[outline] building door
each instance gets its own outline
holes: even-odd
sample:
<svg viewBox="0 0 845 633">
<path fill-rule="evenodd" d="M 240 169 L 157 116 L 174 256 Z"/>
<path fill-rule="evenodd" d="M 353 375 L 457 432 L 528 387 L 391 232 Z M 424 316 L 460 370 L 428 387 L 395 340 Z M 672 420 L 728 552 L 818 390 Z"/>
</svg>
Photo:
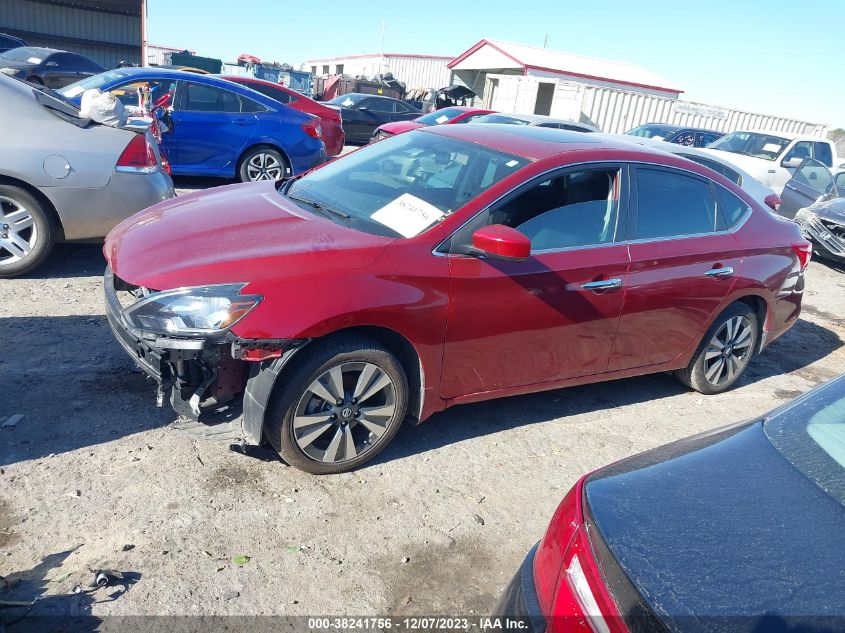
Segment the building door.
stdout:
<svg viewBox="0 0 845 633">
<path fill-rule="evenodd" d="M 498 78 L 488 79 L 487 89 L 485 90 L 484 107 L 488 109 L 494 109 L 495 99 L 495 95 L 499 85 L 499 81 Z"/>
<path fill-rule="evenodd" d="M 536 101 L 534 110 L 534 114 L 545 115 L 550 115 L 554 95 L 555 87 L 555 83 L 539 83 L 538 86 Z"/>
</svg>

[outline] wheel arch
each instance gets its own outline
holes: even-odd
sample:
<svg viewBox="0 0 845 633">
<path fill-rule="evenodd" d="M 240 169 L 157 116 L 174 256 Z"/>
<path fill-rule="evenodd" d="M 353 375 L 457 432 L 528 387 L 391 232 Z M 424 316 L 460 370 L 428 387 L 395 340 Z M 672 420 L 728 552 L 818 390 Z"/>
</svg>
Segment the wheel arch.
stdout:
<svg viewBox="0 0 845 633">
<path fill-rule="evenodd" d="M 64 227 L 60 215 L 51 200 L 36 187 L 24 181 L 14 177 L 3 174 L 0 174 L 0 185 L 5 185 L 18 187 L 24 190 L 35 198 L 38 202 L 42 204 L 44 209 L 53 223 L 57 233 L 56 237 L 56 241 L 64 241 Z"/>
<path fill-rule="evenodd" d="M 256 149 L 261 148 L 271 149 L 280 153 L 283 159 L 285 160 L 287 169 L 292 173 L 293 168 L 290 156 L 280 145 L 269 141 L 265 139 L 262 139 L 246 147 L 239 156 L 236 165 L 236 176 L 239 176 L 243 161 L 247 154 Z"/>
<path fill-rule="evenodd" d="M 759 353 L 765 345 L 765 334 L 767 330 L 767 321 L 769 312 L 768 308 L 768 304 L 762 296 L 754 294 L 749 294 L 738 298 L 733 301 L 729 305 L 736 303 L 743 303 L 749 306 L 754 312 L 757 318 L 758 324 L 760 328 L 760 336 L 758 337 L 757 348 L 754 350 L 755 354 Z M 727 305 L 722 311 L 728 307 Z"/>
</svg>

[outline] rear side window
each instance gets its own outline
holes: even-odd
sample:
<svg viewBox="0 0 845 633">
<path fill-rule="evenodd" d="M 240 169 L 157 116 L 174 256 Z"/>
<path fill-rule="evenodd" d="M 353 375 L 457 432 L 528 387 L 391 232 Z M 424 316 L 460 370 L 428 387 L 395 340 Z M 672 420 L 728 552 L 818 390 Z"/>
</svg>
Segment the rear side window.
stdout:
<svg viewBox="0 0 845 633">
<path fill-rule="evenodd" d="M 186 86 L 186 93 L 184 110 L 198 112 L 212 112 L 237 113 L 241 111 L 241 102 L 237 94 L 214 87 L 189 82 Z"/>
<path fill-rule="evenodd" d="M 828 143 L 820 142 L 815 142 L 814 158 L 816 159 L 828 167 L 832 167 L 833 161 L 831 148 Z"/>
<path fill-rule="evenodd" d="M 740 198 L 720 185 L 716 184 L 715 189 L 719 213 L 717 217 L 717 229 L 722 230 L 734 228 L 745 215 L 749 211 L 750 207 Z"/>
<path fill-rule="evenodd" d="M 365 101 L 361 105 L 362 107 L 374 112 L 394 113 L 394 104 L 390 101 L 375 99 Z"/>
<path fill-rule="evenodd" d="M 266 108 L 261 104 L 248 98 L 243 96 L 239 96 L 241 104 L 241 113 L 248 113 L 261 112 L 266 111 Z"/>
<path fill-rule="evenodd" d="M 691 131 L 682 131 L 672 138 L 671 142 L 679 145 L 688 146 L 695 146 L 695 133 Z"/>
<path fill-rule="evenodd" d="M 637 202 L 636 225 L 632 233 L 634 239 L 647 239 L 693 235 L 712 232 L 716 229 L 716 207 L 714 198 L 708 183 L 699 179 L 670 171 L 644 168 L 638 168 L 636 172 Z"/>
<path fill-rule="evenodd" d="M 707 167 L 721 174 L 736 184 L 741 185 L 742 178 L 740 174 L 726 166 L 718 162 L 697 155 L 685 154 L 677 154 L 699 164 Z"/>
</svg>

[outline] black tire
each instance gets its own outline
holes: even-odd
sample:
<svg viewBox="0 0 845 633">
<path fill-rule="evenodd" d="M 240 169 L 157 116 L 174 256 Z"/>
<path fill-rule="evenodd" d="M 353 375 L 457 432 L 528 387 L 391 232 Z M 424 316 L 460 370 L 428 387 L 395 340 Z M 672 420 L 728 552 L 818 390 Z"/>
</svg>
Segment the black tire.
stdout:
<svg viewBox="0 0 845 633">
<path fill-rule="evenodd" d="M 290 175 L 290 169 L 286 159 L 282 155 L 279 151 L 267 146 L 257 146 L 247 151 L 242 157 L 238 166 L 238 178 L 240 182 L 254 182 L 262 180 L 280 180 Z M 276 166 L 274 164 L 272 174 L 269 169 L 264 173 L 270 177 L 253 177 L 254 173 L 251 173 L 253 169 L 261 169 L 256 166 L 251 165 L 251 161 L 262 155 L 271 159 L 277 164 L 279 171 L 277 176 L 275 172 Z"/>
<path fill-rule="evenodd" d="M 56 238 L 56 229 L 52 220 L 41 203 L 29 192 L 19 187 L 8 185 L 0 185 L 0 256 L 0 278 L 8 278 L 22 275 L 34 269 L 44 261 L 51 251 Z M 31 250 L 23 256 L 4 247 L 6 236 L 12 235 L 12 223 L 3 221 L 7 213 L 13 213 L 16 207 L 26 210 L 32 218 L 32 228 L 14 233 L 24 238 L 30 246 Z M 34 234 L 34 244 L 31 238 Z M 11 243 L 7 243 L 11 249 Z"/>
<path fill-rule="evenodd" d="M 311 474 L 334 474 L 353 470 L 377 456 L 397 433 L 406 415 L 408 399 L 408 385 L 406 375 L 399 361 L 390 351 L 375 340 L 362 336 L 341 336 L 314 343 L 312 348 L 306 348 L 293 359 L 291 367 L 280 375 L 278 384 L 270 400 L 263 434 L 273 447 L 288 464 Z M 295 436 L 294 418 L 305 402 L 323 404 L 321 416 L 331 410 L 347 411 L 347 400 L 341 405 L 322 400 L 309 391 L 309 387 L 328 371 L 341 366 L 354 367 L 360 364 L 374 365 L 390 378 L 393 412 L 384 424 L 384 432 L 372 442 L 375 435 L 369 431 L 369 427 L 353 419 L 344 425 L 341 418 L 334 422 L 306 449 L 301 448 Z M 358 438 L 365 437 L 365 450 L 348 459 L 344 446 L 344 459 L 340 461 L 321 461 L 313 455 L 309 455 L 305 450 L 320 451 L 313 446 L 319 443 L 330 445 L 323 450 L 328 454 L 335 436 L 340 437 L 348 424 L 351 437 L 356 424 Z M 354 373 L 343 375 L 354 378 Z M 351 398 L 351 389 L 345 394 Z M 323 420 L 313 426 L 325 424 Z"/>
<path fill-rule="evenodd" d="M 760 335 L 760 324 L 756 314 L 750 306 L 740 301 L 730 305 L 716 318 L 699 345 L 689 365 L 685 368 L 674 372 L 677 379 L 685 385 L 703 394 L 715 394 L 723 392 L 731 388 L 743 374 L 756 354 Z M 750 329 L 750 339 L 725 345 L 728 349 L 717 354 L 715 347 L 710 346 L 717 334 L 727 333 L 726 326 L 729 322 L 737 323 L 736 319 L 740 319 L 739 326 L 744 328 L 746 323 Z M 729 376 L 729 364 L 734 368 L 733 375 Z M 708 359 L 708 350 L 717 356 Z M 723 365 L 721 369 L 716 366 L 721 358 Z M 734 350 L 741 350 L 740 354 L 734 354 Z"/>
</svg>

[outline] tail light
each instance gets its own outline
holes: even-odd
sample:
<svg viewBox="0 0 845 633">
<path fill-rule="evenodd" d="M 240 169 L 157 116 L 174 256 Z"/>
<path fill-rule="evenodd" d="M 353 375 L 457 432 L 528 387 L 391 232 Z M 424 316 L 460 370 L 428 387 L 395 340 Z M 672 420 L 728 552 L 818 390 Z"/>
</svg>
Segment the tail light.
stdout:
<svg viewBox="0 0 845 633">
<path fill-rule="evenodd" d="M 583 487 L 585 478 L 582 478 L 566 496 L 558 508 L 534 558 L 534 578 L 539 604 L 548 621 L 550 633 L 576 632 L 591 633 L 629 633 L 616 604 L 606 585 L 592 550 L 585 525 L 582 504 Z"/>
<path fill-rule="evenodd" d="M 313 138 L 318 139 L 322 139 L 322 129 L 318 119 L 311 119 L 303 124 L 302 128 L 305 133 Z"/>
<path fill-rule="evenodd" d="M 776 212 L 778 211 L 781 204 L 781 198 L 776 194 L 772 193 L 764 198 L 764 201 L 766 205 Z"/>
<path fill-rule="evenodd" d="M 804 239 L 803 241 L 794 243 L 791 248 L 798 258 L 800 267 L 802 271 L 806 268 L 810 261 L 812 256 L 812 244 Z"/>
<path fill-rule="evenodd" d="M 167 175 L 172 175 L 172 170 L 171 165 L 163 149 L 159 147 L 159 151 L 161 159 L 162 167 Z"/>
<path fill-rule="evenodd" d="M 145 134 L 135 134 L 120 156 L 115 167 L 115 171 L 123 172 L 142 173 L 150 173 L 155 171 L 159 165 L 154 151 Z"/>
</svg>

